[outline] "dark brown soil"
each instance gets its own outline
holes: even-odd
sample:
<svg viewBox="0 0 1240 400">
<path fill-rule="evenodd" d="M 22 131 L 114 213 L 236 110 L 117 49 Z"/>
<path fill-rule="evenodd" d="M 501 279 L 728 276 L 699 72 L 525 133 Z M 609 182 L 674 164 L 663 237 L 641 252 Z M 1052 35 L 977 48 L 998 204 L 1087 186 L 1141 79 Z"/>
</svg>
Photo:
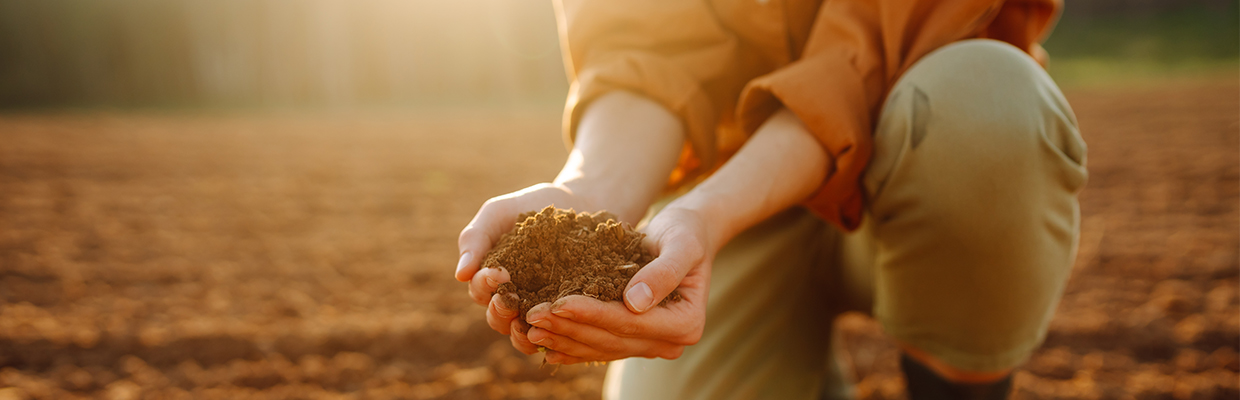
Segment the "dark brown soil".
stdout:
<svg viewBox="0 0 1240 400">
<path fill-rule="evenodd" d="M 545 302 L 552 302 L 569 295 L 583 295 L 606 301 L 622 301 L 624 289 L 635 274 L 655 258 L 641 245 L 645 234 L 634 231 L 631 226 L 620 222 L 616 216 L 605 211 L 579 213 L 549 206 L 540 211 L 532 211 L 520 214 L 512 231 L 503 235 L 493 250 L 488 253 L 483 263 L 484 268 L 505 268 L 509 273 L 512 281 L 501 284 L 497 292 L 504 299 L 511 299 L 510 294 L 514 296 L 519 315 L 526 315 L 530 308 Z M 679 299 L 679 294 L 675 291 L 663 300 L 662 305 Z"/>
</svg>

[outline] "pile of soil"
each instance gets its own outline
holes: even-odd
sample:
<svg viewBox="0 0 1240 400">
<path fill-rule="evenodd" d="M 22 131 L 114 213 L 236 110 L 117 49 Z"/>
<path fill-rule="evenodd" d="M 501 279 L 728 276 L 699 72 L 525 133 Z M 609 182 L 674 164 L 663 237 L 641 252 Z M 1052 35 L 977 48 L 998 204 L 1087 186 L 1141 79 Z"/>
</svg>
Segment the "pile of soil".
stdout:
<svg viewBox="0 0 1240 400">
<path fill-rule="evenodd" d="M 517 303 L 507 305 L 525 315 L 533 306 L 546 302 L 552 302 L 569 295 L 583 295 L 605 301 L 622 301 L 624 289 L 635 274 L 655 258 L 641 245 L 645 235 L 620 222 L 616 216 L 605 211 L 578 213 L 571 209 L 560 209 L 549 206 L 540 211 L 532 211 L 520 214 L 513 230 L 503 235 L 494 249 L 489 252 L 483 262 L 483 268 L 505 268 L 510 275 L 512 281 L 501 284 L 497 291 L 501 299 Z M 680 299 L 679 293 L 673 291 L 659 305 Z M 516 294 L 515 301 L 509 295 Z"/>
</svg>

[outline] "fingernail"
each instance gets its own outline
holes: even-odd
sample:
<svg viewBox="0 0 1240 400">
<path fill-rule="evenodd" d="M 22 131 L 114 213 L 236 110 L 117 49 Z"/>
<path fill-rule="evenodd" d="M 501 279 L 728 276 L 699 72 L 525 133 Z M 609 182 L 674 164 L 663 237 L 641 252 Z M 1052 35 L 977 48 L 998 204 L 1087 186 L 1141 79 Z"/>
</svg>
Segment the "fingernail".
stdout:
<svg viewBox="0 0 1240 400">
<path fill-rule="evenodd" d="M 568 319 L 572 319 L 575 317 L 574 315 L 571 311 L 558 309 L 557 310 L 553 310 L 552 313 L 553 314 L 560 317 Z"/>
<path fill-rule="evenodd" d="M 541 345 L 545 347 L 551 347 L 548 345 L 553 344 L 553 341 L 548 337 L 544 337 L 537 340 L 533 340 L 532 338 L 528 338 L 528 335 L 527 337 L 531 343 L 537 344 Z"/>
<path fill-rule="evenodd" d="M 502 302 L 496 302 L 495 305 L 496 313 L 501 317 L 506 319 L 515 316 L 515 311 L 511 310 L 506 307 L 502 305 Z"/>
<path fill-rule="evenodd" d="M 548 329 L 550 328 L 550 324 L 547 320 L 543 319 L 538 319 L 530 323 L 533 325 L 541 328 Z"/>
<path fill-rule="evenodd" d="M 466 252 L 461 255 L 456 268 L 457 274 L 461 270 L 465 268 L 465 266 L 471 262 L 473 257 L 472 252 Z"/>
<path fill-rule="evenodd" d="M 627 291 L 625 297 L 631 307 L 639 312 L 643 312 L 648 308 L 649 308 L 653 299 L 653 294 L 648 285 L 643 282 L 640 282 Z"/>
</svg>

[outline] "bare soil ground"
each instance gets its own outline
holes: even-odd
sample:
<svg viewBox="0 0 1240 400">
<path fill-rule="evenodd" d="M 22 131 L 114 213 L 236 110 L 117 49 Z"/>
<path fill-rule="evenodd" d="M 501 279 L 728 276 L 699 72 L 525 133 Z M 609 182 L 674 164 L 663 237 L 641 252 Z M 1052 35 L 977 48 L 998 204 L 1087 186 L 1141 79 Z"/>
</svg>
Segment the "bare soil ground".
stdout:
<svg viewBox="0 0 1240 400">
<path fill-rule="evenodd" d="M 598 398 L 603 368 L 584 366 L 539 369 L 539 356 L 524 357 L 484 324 L 483 313 L 452 278 L 456 234 L 484 199 L 550 178 L 566 155 L 558 136 L 558 109 L 520 111 L 422 112 L 370 111 L 311 113 L 68 112 L 0 114 L 0 399 L 47 398 L 303 398 L 412 399 Z M 1090 183 L 1082 195 L 1083 233 L 1077 265 L 1044 346 L 1015 377 L 1017 398 L 1237 399 L 1240 334 L 1240 134 L 1240 83 L 1229 81 L 1153 88 L 1082 91 L 1069 94 L 1089 146 Z M 860 398 L 902 398 L 895 351 L 871 320 L 852 314 L 840 322 Z"/>
</svg>

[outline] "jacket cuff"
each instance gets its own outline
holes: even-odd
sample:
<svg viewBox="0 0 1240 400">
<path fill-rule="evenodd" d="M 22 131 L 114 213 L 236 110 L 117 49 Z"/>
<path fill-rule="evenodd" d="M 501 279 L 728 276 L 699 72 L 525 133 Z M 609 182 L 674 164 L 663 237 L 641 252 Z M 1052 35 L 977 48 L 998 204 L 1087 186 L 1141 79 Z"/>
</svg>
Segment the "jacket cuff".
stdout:
<svg viewBox="0 0 1240 400">
<path fill-rule="evenodd" d="M 745 133 L 751 135 L 775 112 L 782 106 L 787 108 L 799 117 L 822 146 L 830 158 L 827 175 L 819 190 L 803 203 L 820 217 L 848 231 L 854 230 L 860 225 L 864 201 L 859 181 L 871 156 L 872 144 L 870 106 L 878 100 L 867 98 L 864 79 L 851 65 L 840 65 L 852 59 L 842 52 L 825 52 L 798 61 L 772 73 L 751 81 L 742 93 L 737 111 L 737 119 Z"/>
</svg>

